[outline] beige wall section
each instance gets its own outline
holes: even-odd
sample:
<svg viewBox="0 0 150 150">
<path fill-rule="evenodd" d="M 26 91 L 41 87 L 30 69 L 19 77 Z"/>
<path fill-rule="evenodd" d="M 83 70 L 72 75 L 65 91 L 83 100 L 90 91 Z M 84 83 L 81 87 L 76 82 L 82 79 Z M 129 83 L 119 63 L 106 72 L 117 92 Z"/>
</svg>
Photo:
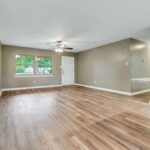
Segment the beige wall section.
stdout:
<svg viewBox="0 0 150 150">
<path fill-rule="evenodd" d="M 60 67 L 61 65 L 61 56 L 54 52 L 49 50 L 40 50 L 29 48 L 18 47 L 12 46 L 8 46 L 2 45 L 2 88 L 12 88 L 23 87 L 42 86 L 58 85 L 61 84 L 61 71 Z M 53 70 L 53 76 L 51 77 L 23 77 L 21 78 L 15 77 L 15 56 L 16 54 L 20 54 L 37 55 L 48 55 L 52 56 Z M 63 55 L 70 56 L 74 57 L 76 55 L 73 53 L 63 53 Z"/>
<path fill-rule="evenodd" d="M 131 39 L 130 41 L 131 55 L 131 78 L 145 78 L 150 77 L 150 46 L 146 43 L 135 39 Z M 134 92 L 135 92 L 148 89 L 150 88 L 150 83 L 147 83 L 131 82 L 131 91 Z"/>
<path fill-rule="evenodd" d="M 81 52 L 77 54 L 76 59 L 77 63 L 76 64 L 76 73 L 77 71 L 76 78 L 76 82 L 81 84 L 93 86 L 110 89 L 115 90 L 123 91 L 125 92 L 129 92 L 131 91 L 130 86 L 130 54 L 131 56 L 130 49 L 130 39 L 126 39 L 128 40 L 124 40 L 107 45 L 89 50 L 87 51 Z"/>
</svg>

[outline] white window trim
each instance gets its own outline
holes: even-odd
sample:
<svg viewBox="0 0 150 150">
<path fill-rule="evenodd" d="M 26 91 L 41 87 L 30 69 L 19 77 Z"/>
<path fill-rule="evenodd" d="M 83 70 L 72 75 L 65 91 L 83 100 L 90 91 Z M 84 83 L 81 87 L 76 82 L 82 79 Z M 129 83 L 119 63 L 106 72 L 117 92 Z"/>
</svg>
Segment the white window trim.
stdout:
<svg viewBox="0 0 150 150">
<path fill-rule="evenodd" d="M 53 75 L 51 74 L 22 74 L 18 75 L 20 74 L 15 74 L 15 78 L 26 78 L 39 77 L 53 77 Z"/>
</svg>

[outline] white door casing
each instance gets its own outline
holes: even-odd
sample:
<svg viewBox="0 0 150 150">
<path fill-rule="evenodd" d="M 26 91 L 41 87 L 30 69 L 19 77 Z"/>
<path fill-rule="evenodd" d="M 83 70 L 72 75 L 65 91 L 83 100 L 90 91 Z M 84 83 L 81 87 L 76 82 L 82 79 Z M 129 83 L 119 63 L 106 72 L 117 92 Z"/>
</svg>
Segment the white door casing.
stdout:
<svg viewBox="0 0 150 150">
<path fill-rule="evenodd" d="M 61 69 L 62 73 L 62 85 L 70 85 L 74 84 L 74 57 L 64 56 L 62 56 L 62 71 Z"/>
</svg>

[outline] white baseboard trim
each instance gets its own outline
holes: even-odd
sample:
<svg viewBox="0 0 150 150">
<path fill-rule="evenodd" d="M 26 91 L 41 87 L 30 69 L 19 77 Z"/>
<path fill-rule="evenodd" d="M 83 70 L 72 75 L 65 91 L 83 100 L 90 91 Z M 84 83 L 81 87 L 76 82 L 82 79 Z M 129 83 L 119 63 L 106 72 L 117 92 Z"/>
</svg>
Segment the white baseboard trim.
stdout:
<svg viewBox="0 0 150 150">
<path fill-rule="evenodd" d="M 73 85 L 81 86 L 85 87 L 99 90 L 104 91 L 115 93 L 120 94 L 131 96 L 133 96 L 145 93 L 150 92 L 150 89 L 148 89 L 136 92 L 130 93 L 131 92 L 126 92 L 115 90 L 109 89 L 98 87 L 86 85 L 76 83 Z M 59 84 L 61 85 L 56 85 L 44 86 L 40 86 L 26 87 L 12 88 L 8 88 L 0 90 L 0 96 L 1 96 L 3 91 L 8 91 L 23 90 L 33 89 L 46 88 L 52 88 L 57 87 L 61 87 L 64 85 Z"/>
<path fill-rule="evenodd" d="M 105 91 L 114 93 L 126 95 L 131 96 L 131 93 L 130 92 L 126 92 L 115 90 L 103 88 L 99 87 L 91 86 L 87 85 L 79 84 L 76 83 L 75 85 L 81 86 L 94 89 Z"/>
<path fill-rule="evenodd" d="M 61 87 L 63 85 L 52 85 L 48 86 L 40 86 L 26 87 L 12 88 L 3 89 L 2 88 L 1 93 L 4 91 L 9 91 L 22 90 L 34 89 L 45 88 L 50 88 L 57 87 Z"/>
<path fill-rule="evenodd" d="M 150 92 L 150 89 L 145 89 L 147 90 L 143 90 L 136 92 L 131 93 L 131 96 L 133 96 L 146 93 L 149 92 Z"/>
<path fill-rule="evenodd" d="M 76 83 L 75 85 L 80 86 L 81 86 L 94 89 L 105 91 L 114 93 L 126 95 L 131 96 L 133 96 L 141 94 L 148 92 L 150 92 L 150 89 L 140 91 L 131 93 L 132 92 L 126 92 L 115 90 L 109 89 L 98 87 L 86 85 Z"/>
</svg>

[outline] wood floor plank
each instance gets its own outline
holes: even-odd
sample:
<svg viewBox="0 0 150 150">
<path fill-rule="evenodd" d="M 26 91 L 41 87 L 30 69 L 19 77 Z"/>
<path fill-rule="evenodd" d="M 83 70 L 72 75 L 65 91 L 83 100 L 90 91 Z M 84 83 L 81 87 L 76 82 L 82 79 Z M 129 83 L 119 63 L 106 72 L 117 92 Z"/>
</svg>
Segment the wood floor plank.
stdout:
<svg viewBox="0 0 150 150">
<path fill-rule="evenodd" d="M 150 104 L 148 104 L 144 98 L 148 99 L 150 94 L 146 93 L 146 96 L 143 95 L 131 97 L 97 90 L 90 89 L 78 86 L 67 86 L 63 87 L 42 89 L 37 89 L 17 91 L 4 92 L 2 97 L 0 99 L 0 150 L 150 150 Z"/>
</svg>

